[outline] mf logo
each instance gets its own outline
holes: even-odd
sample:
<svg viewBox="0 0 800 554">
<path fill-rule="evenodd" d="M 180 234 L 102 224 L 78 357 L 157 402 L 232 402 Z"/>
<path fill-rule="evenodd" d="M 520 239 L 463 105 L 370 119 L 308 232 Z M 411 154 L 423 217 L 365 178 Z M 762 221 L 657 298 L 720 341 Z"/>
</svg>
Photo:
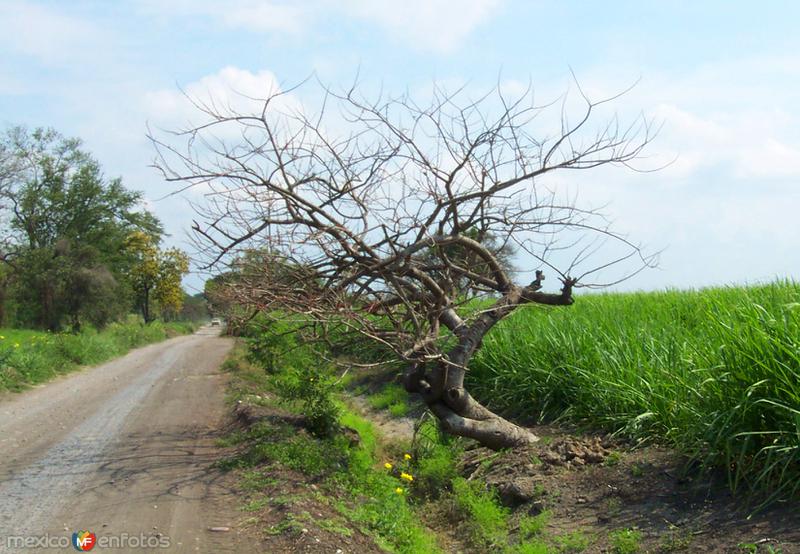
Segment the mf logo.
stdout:
<svg viewBox="0 0 800 554">
<path fill-rule="evenodd" d="M 83 530 L 72 534 L 72 543 L 76 550 L 81 551 L 89 551 L 93 549 L 97 541 L 96 535 L 92 532 Z"/>
</svg>

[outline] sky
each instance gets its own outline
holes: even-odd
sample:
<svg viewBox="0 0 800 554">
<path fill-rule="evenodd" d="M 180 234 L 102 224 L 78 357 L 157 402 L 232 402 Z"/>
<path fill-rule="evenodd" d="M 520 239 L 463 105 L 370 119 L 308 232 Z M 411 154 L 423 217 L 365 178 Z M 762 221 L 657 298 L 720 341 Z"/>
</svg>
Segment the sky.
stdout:
<svg viewBox="0 0 800 554">
<path fill-rule="evenodd" d="M 111 177 L 121 176 L 127 186 L 144 192 L 148 205 L 166 224 L 168 243 L 189 248 L 186 235 L 194 212 L 150 166 L 155 152 L 146 137 L 147 127 L 173 129 L 185 124 L 191 113 L 181 91 L 229 97 L 232 91 L 254 92 L 296 83 L 313 73 L 330 86 L 346 86 L 357 77 L 368 88 L 397 92 L 425 90 L 434 82 L 485 90 L 497 85 L 529 84 L 553 98 L 574 86 L 572 73 L 592 98 L 619 92 L 637 83 L 616 105 L 621 114 L 645 114 L 664 125 L 647 152 L 653 161 L 675 160 L 662 170 L 641 174 L 621 168 L 565 175 L 580 202 L 604 206 L 618 231 L 652 251 L 661 251 L 659 265 L 615 287 L 624 290 L 649 290 L 763 282 L 778 278 L 797 278 L 800 273 L 800 85 L 800 2 L 693 1 L 689 2 L 497 0 L 294 0 L 162 0 L 34 1 L 0 0 L 0 125 L 50 126 L 68 136 L 79 136 Z M 194 275 L 184 281 L 192 293 L 202 286 L 202 276 Z"/>
</svg>

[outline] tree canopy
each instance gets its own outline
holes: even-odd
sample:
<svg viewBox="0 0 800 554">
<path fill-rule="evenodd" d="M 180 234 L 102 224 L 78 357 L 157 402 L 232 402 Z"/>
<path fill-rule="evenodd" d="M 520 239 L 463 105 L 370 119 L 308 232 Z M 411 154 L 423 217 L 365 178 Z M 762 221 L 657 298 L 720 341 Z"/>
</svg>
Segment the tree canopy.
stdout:
<svg viewBox="0 0 800 554">
<path fill-rule="evenodd" d="M 133 303 L 131 276 L 137 259 L 125 246 L 131 234 L 140 233 L 157 243 L 163 233 L 160 221 L 143 207 L 143 193 L 127 189 L 119 178 L 106 178 L 97 160 L 84 150 L 79 139 L 65 137 L 51 129 L 12 127 L 0 140 L 0 257 L 3 267 L 0 277 L 0 313 L 6 323 L 55 330 L 67 325 L 77 329 L 83 320 L 99 327 L 130 311 Z M 180 304 L 174 301 L 175 291 L 171 290 L 162 300 L 177 310 Z"/>
</svg>

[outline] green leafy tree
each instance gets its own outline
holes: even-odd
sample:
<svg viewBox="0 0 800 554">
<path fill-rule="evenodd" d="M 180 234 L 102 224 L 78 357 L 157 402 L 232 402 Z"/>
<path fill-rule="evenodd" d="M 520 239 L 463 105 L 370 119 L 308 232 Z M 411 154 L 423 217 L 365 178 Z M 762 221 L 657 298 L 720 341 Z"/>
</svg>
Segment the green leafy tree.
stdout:
<svg viewBox="0 0 800 554">
<path fill-rule="evenodd" d="M 185 321 L 196 321 L 207 320 L 209 316 L 208 304 L 203 292 L 192 295 L 185 294 L 182 307 L 178 318 Z"/>
<path fill-rule="evenodd" d="M 64 137 L 51 129 L 37 129 L 31 132 L 20 126 L 7 131 L 0 143 L 0 224 L 3 238 L 0 242 L 0 258 L 12 275 L 17 324 L 56 330 L 66 322 L 78 329 L 83 318 L 99 326 L 131 307 L 131 298 L 124 277 L 131 262 L 123 247 L 126 238 L 135 230 L 157 238 L 163 232 L 160 223 L 151 213 L 141 209 L 142 193 L 125 189 L 120 179 L 109 179 L 104 176 L 98 162 L 82 148 L 80 140 Z"/>
<path fill-rule="evenodd" d="M 181 286 L 182 277 L 188 273 L 189 265 L 188 255 L 176 248 L 161 250 L 152 236 L 141 231 L 130 234 L 126 242 L 126 250 L 133 260 L 129 273 L 129 278 L 135 294 L 136 302 L 146 323 L 156 320 L 154 304 L 158 304 L 161 310 L 162 317 L 174 317 L 182 308 L 184 293 Z"/>
</svg>

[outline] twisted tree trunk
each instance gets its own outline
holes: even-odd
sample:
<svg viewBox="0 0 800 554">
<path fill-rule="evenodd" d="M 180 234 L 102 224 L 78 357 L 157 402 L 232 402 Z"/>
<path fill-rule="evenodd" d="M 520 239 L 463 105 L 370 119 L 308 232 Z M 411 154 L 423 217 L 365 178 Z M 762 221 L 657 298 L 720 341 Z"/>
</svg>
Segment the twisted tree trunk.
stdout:
<svg viewBox="0 0 800 554">
<path fill-rule="evenodd" d="M 522 304 L 534 302 L 539 304 L 560 305 L 572 305 L 572 280 L 566 280 L 560 294 L 545 294 L 537 291 L 541 286 L 541 275 L 537 275 L 537 280 L 526 287 L 513 287 L 490 309 L 486 311 L 468 326 L 452 313 L 444 317 L 443 323 L 450 328 L 458 338 L 457 344 L 449 351 L 445 359 L 429 370 L 422 363 L 410 368 L 406 375 L 405 386 L 408 391 L 420 393 L 431 411 L 440 421 L 444 429 L 449 433 L 474 439 L 490 449 L 499 449 L 535 443 L 539 439 L 536 435 L 494 413 L 471 396 L 463 385 L 469 361 L 480 346 L 484 337 L 494 325 Z"/>
</svg>

